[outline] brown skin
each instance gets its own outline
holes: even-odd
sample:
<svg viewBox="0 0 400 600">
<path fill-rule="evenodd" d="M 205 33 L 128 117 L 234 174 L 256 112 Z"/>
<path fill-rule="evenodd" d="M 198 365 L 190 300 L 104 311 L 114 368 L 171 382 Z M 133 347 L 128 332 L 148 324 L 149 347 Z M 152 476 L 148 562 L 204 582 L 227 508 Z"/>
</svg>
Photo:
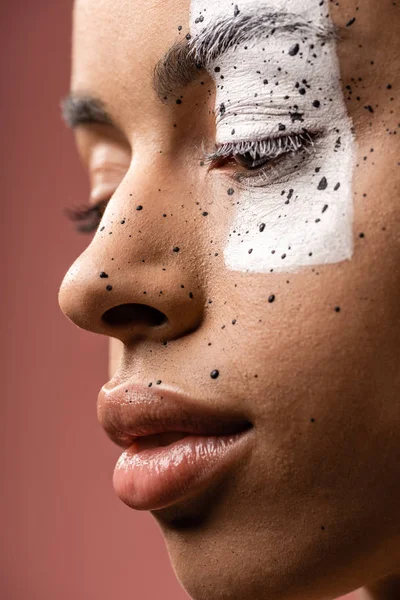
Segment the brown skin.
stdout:
<svg viewBox="0 0 400 600">
<path fill-rule="evenodd" d="M 211 491 L 172 508 L 152 512 L 162 529 L 177 577 L 194 600 L 328 600 L 365 585 L 363 593 L 367 600 L 400 599 L 400 356 L 400 231 L 398 135 L 388 134 L 398 127 L 400 95 L 398 28 L 400 8 L 390 0 L 365 0 L 356 12 L 357 0 L 345 0 L 329 5 L 334 22 L 342 26 L 356 14 L 357 23 L 346 31 L 338 46 L 344 90 L 359 149 L 353 183 L 355 253 L 351 261 L 302 270 L 294 274 L 249 274 L 226 270 L 222 252 L 233 214 L 225 208 L 228 173 L 221 174 L 200 166 L 202 139 L 212 139 L 214 129 L 212 81 L 206 76 L 182 92 L 184 104 L 161 103 L 152 87 L 152 69 L 169 47 L 189 30 L 189 0 L 141 0 L 77 0 L 75 12 L 72 90 L 101 97 L 120 130 L 107 125 L 81 125 L 76 132 L 78 148 L 92 180 L 92 201 L 112 195 L 97 234 L 67 274 L 60 291 L 60 305 L 65 314 L 79 326 L 121 340 L 113 343 L 112 370 L 114 374 L 124 342 L 122 360 L 116 377 L 144 383 L 157 379 L 186 388 L 201 403 L 241 410 L 255 426 L 256 444 L 246 463 L 238 466 L 233 476 Z M 132 338 L 131 329 L 104 324 L 100 319 L 106 310 L 125 303 L 144 303 L 164 313 L 169 320 L 168 336 L 147 323 L 139 337 Z M 181 517 L 198 519 L 182 528 Z M 209 378 L 213 368 L 221 371 L 218 380 Z M 98 279 L 102 270 L 110 274 L 109 280 Z M 223 186 L 214 185 L 217 177 L 225 177 Z M 344 86 L 351 84 L 354 92 L 349 96 Z M 272 292 L 276 297 L 274 304 L 266 301 Z M 374 114 L 365 110 L 364 105 L 373 105 Z M 106 282 L 113 285 L 112 293 L 105 290 Z M 118 225 L 125 218 L 130 229 Z"/>
</svg>

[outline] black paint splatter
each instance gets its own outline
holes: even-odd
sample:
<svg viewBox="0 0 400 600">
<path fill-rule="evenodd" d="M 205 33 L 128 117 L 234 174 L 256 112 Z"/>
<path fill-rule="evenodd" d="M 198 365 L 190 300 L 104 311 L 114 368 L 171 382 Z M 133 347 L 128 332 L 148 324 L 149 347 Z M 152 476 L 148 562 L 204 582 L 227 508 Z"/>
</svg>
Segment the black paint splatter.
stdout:
<svg viewBox="0 0 400 600">
<path fill-rule="evenodd" d="M 298 43 L 292 45 L 288 52 L 290 56 L 294 56 L 298 54 L 300 47 Z"/>
<path fill-rule="evenodd" d="M 304 113 L 294 112 L 293 113 L 289 112 L 290 117 L 292 122 L 293 123 L 297 121 L 303 122 L 304 121 L 303 116 Z"/>
</svg>

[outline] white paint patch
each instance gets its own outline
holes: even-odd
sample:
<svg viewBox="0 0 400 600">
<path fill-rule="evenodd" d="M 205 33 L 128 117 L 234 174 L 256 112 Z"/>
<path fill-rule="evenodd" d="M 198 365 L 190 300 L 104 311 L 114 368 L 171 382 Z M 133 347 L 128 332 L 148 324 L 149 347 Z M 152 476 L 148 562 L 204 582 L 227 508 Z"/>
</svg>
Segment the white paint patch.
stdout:
<svg viewBox="0 0 400 600">
<path fill-rule="evenodd" d="M 334 263 L 351 258 L 353 253 L 353 216 L 352 183 L 355 142 L 342 90 L 335 38 L 323 41 L 314 34 L 300 30 L 271 32 L 266 25 L 266 33 L 256 39 L 227 50 L 221 58 L 209 61 L 208 70 L 216 82 L 217 145 L 300 133 L 304 127 L 309 132 L 321 132 L 311 148 L 283 156 L 266 170 L 262 177 L 227 183 L 226 176 L 214 175 L 223 190 L 223 200 L 232 210 L 233 219 L 224 250 L 225 263 L 228 269 L 255 272 L 269 272 L 296 271 L 301 266 Z M 267 4 L 262 0 L 191 0 L 191 34 L 195 43 L 208 27 L 223 19 L 232 18 L 238 21 L 241 17 L 281 11 L 298 15 L 300 21 L 318 27 L 332 27 L 326 1 L 321 7 L 319 0 L 270 0 Z M 235 190 L 233 195 L 226 194 L 229 186 Z M 293 48 L 297 43 L 299 47 L 297 54 Z"/>
</svg>

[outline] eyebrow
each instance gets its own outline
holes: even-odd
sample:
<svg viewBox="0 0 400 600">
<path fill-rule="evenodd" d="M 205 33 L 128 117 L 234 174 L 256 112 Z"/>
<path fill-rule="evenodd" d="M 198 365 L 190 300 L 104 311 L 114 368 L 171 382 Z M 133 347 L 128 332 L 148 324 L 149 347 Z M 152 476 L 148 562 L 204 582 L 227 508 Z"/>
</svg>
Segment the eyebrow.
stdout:
<svg viewBox="0 0 400 600">
<path fill-rule="evenodd" d="M 170 94 L 176 94 L 181 89 L 195 81 L 202 69 L 206 69 L 213 62 L 220 58 L 229 50 L 236 47 L 245 42 L 252 43 L 274 36 L 285 34 L 298 34 L 304 37 L 309 35 L 323 42 L 339 38 L 338 29 L 334 26 L 317 26 L 311 21 L 305 19 L 302 15 L 283 11 L 276 12 L 268 11 L 261 13 L 254 11 L 248 13 L 220 19 L 205 28 L 198 34 L 186 42 L 180 42 L 171 47 L 166 54 L 156 65 L 153 78 L 153 86 L 160 100 L 166 101 Z"/>
<path fill-rule="evenodd" d="M 60 102 L 61 104 L 62 116 L 67 126 L 73 129 L 82 124 L 94 124 L 92 123 L 102 124 L 115 125 L 112 119 L 107 111 L 103 102 L 98 98 L 85 94 L 79 94 L 72 92 Z"/>
</svg>

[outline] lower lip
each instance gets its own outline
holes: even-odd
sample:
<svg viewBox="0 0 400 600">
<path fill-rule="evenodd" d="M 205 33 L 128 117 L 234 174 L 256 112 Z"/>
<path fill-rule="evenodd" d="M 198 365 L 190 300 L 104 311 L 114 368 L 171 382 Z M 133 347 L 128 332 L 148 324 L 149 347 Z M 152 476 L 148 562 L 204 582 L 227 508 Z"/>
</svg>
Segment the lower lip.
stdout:
<svg viewBox="0 0 400 600">
<path fill-rule="evenodd" d="M 137 510 L 158 510 L 172 505 L 203 489 L 213 482 L 241 457 L 248 445 L 251 429 L 238 434 L 206 437 L 190 435 L 167 446 L 140 450 L 138 444 L 133 443 L 120 457 L 114 470 L 113 483 L 116 494 L 125 504 Z"/>
</svg>

